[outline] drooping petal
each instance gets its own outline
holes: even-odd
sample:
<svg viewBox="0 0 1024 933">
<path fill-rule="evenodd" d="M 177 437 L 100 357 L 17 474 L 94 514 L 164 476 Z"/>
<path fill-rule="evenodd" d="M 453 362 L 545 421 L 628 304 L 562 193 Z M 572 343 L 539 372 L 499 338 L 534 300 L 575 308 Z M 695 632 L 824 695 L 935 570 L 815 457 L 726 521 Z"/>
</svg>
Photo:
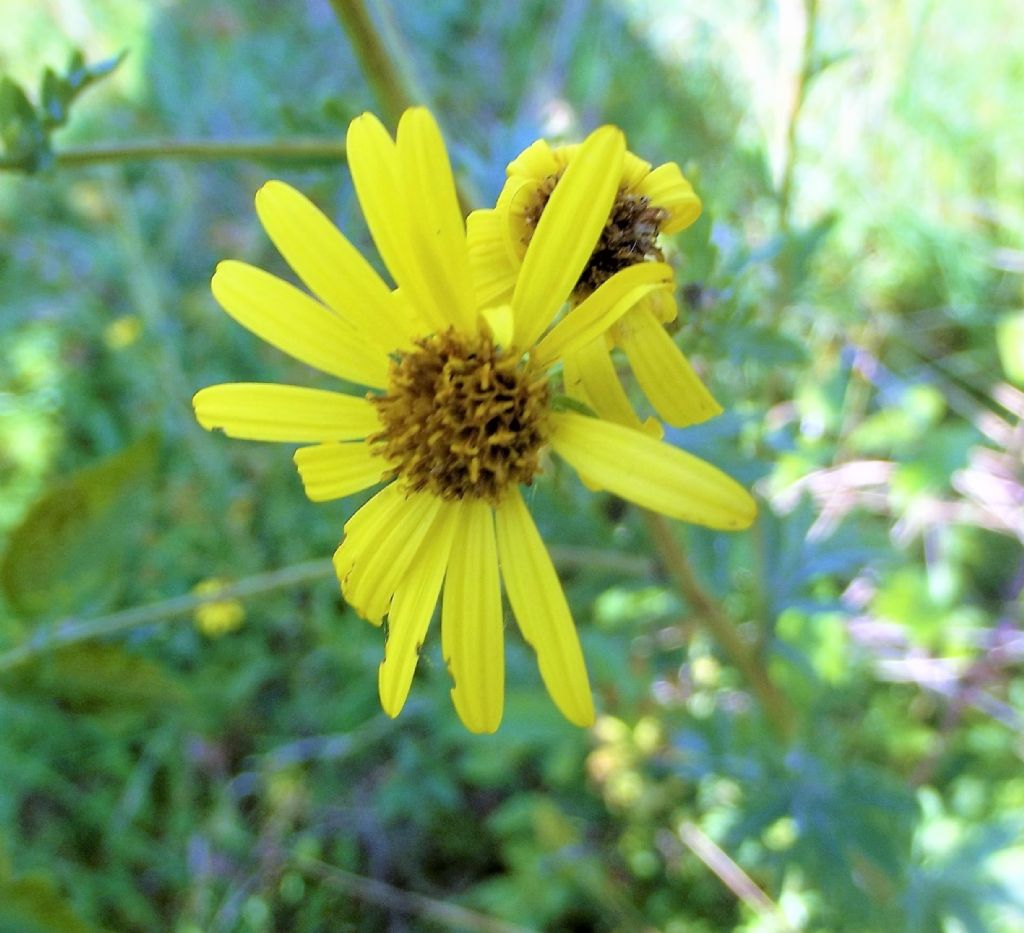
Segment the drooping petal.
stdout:
<svg viewBox="0 0 1024 933">
<path fill-rule="evenodd" d="M 720 414 L 722 409 L 697 375 L 689 361 L 652 313 L 645 307 L 639 306 L 632 309 L 615 327 L 613 335 L 628 357 L 632 369 L 646 396 L 660 416 L 671 425 L 683 427 L 700 423 Z"/>
<path fill-rule="evenodd" d="M 221 429 L 230 437 L 253 440 L 305 443 L 361 439 L 380 431 L 382 427 L 375 407 L 365 399 L 328 391 L 294 386 L 259 383 L 230 383 L 212 386 L 201 390 L 192 398 L 197 420 L 206 430 Z"/>
<path fill-rule="evenodd" d="M 671 234 L 681 231 L 692 224 L 700 215 L 702 208 L 700 200 L 676 163 L 670 162 L 659 166 L 647 175 L 635 188 L 636 193 L 647 197 L 653 206 L 663 208 L 669 211 L 669 217 L 661 227 L 661 232 Z"/>
<path fill-rule="evenodd" d="M 537 346 L 532 355 L 541 366 L 549 365 L 563 354 L 579 348 L 599 337 L 642 298 L 659 289 L 669 288 L 672 284 L 672 270 L 667 264 L 643 262 L 627 267 L 610 278 L 553 327 Z"/>
<path fill-rule="evenodd" d="M 347 157 L 358 199 L 375 244 L 385 264 L 424 328 L 424 332 L 445 330 L 451 322 L 445 307 L 438 304 L 420 263 L 418 253 L 413 249 L 414 227 L 411 215 L 417 205 L 408 203 L 396 145 L 382 124 L 373 114 L 365 113 L 350 122 L 346 141 Z"/>
<path fill-rule="evenodd" d="M 419 657 L 419 653 L 435 608 L 449 558 L 456 525 L 461 509 L 461 503 L 444 503 L 429 534 L 429 546 L 421 547 L 396 591 L 388 615 L 388 631 L 384 659 L 379 668 L 378 683 L 382 707 L 389 716 L 397 717 L 405 704 Z"/>
<path fill-rule="evenodd" d="M 467 219 L 467 237 L 470 261 L 478 306 L 484 308 L 494 304 L 507 303 L 514 289 L 519 260 L 518 256 L 511 257 L 507 248 L 504 219 L 496 210 L 474 210 Z"/>
<path fill-rule="evenodd" d="M 621 187 L 631 190 L 639 186 L 651 171 L 651 164 L 627 150 L 624 157 L 621 181 Z"/>
<path fill-rule="evenodd" d="M 364 618 L 376 625 L 380 624 L 391 603 L 392 597 L 421 546 L 430 547 L 430 541 L 424 541 L 443 503 L 441 499 L 428 493 L 411 493 L 392 516 L 389 525 L 375 535 L 373 546 L 359 551 L 340 583 L 347 602 Z M 336 569 L 347 561 L 344 541 L 336 557 Z"/>
<path fill-rule="evenodd" d="M 551 147 L 544 139 L 536 141 L 524 150 L 513 160 L 507 166 L 506 172 L 508 177 L 517 176 L 539 179 L 555 174 L 562 166 Z"/>
<path fill-rule="evenodd" d="M 370 444 L 362 442 L 324 444 L 297 449 L 294 458 L 308 498 L 313 501 L 327 501 L 344 497 L 379 483 L 393 472 L 385 461 L 374 452 Z"/>
<path fill-rule="evenodd" d="M 448 156 L 439 128 L 430 112 L 421 106 L 405 110 L 400 120 L 397 135 L 398 163 L 408 205 L 407 210 L 412 229 L 411 244 L 417 264 L 436 304 L 447 311 L 450 320 L 461 332 L 470 333 L 475 323 L 475 305 L 471 279 L 465 227 Z"/>
<path fill-rule="evenodd" d="M 387 384 L 388 358 L 380 348 L 370 343 L 351 326 L 299 289 L 269 273 L 245 263 L 231 260 L 219 263 L 211 284 L 213 294 L 224 310 L 239 323 L 260 338 L 301 362 L 338 377 L 380 389 Z"/>
<path fill-rule="evenodd" d="M 512 300 L 516 331 L 516 345 L 524 349 L 530 347 L 547 327 L 580 277 L 607 220 L 618 187 L 625 144 L 621 130 L 607 126 L 594 131 L 581 146 L 554 189 L 538 223 L 523 261 Z"/>
<path fill-rule="evenodd" d="M 509 600 L 524 638 L 536 651 L 540 673 L 550 695 L 567 719 L 579 726 L 591 726 L 594 721 L 594 708 L 586 669 L 576 630 L 559 580 L 547 551 L 518 489 L 514 487 L 496 512 L 496 529 L 499 563 Z"/>
<path fill-rule="evenodd" d="M 570 397 L 578 397 L 592 408 L 602 418 L 646 433 L 660 440 L 663 433 L 660 425 L 653 417 L 641 422 L 624 390 L 611 358 L 606 340 L 602 337 L 570 353 L 563 355 L 563 378 L 566 390 Z"/>
<path fill-rule="evenodd" d="M 464 500 L 452 547 L 442 604 L 442 650 L 454 681 L 452 699 L 460 719 L 471 732 L 493 733 L 500 723 L 503 711 L 504 680 L 503 631 L 497 556 L 491 505 L 481 500 Z"/>
<path fill-rule="evenodd" d="M 551 444 L 556 453 L 576 469 L 604 488 L 641 506 L 677 519 L 717 529 L 734 530 L 748 527 L 756 517 L 756 504 L 747 491 L 735 481 L 713 466 L 677 448 L 620 425 L 568 412 L 551 413 Z"/>
<path fill-rule="evenodd" d="M 255 201 L 258 216 L 269 237 L 290 266 L 317 297 L 353 325 L 374 344 L 386 353 L 406 345 L 407 332 L 392 303 L 391 291 L 372 267 L 338 229 L 310 200 L 290 186 L 280 181 L 268 181 L 257 193 Z"/>
</svg>

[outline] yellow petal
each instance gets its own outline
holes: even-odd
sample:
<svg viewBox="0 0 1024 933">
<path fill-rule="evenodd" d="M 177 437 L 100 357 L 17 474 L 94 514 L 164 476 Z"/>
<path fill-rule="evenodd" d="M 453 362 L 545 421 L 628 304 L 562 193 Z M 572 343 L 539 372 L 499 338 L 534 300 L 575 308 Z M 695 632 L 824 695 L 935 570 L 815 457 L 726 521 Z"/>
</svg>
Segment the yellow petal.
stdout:
<svg viewBox="0 0 1024 933">
<path fill-rule="evenodd" d="M 493 733 L 499 726 L 503 710 L 504 674 L 502 613 L 496 547 L 491 506 L 483 500 L 463 500 L 461 513 L 452 547 L 442 604 L 442 651 L 454 681 L 452 696 L 456 710 L 466 728 L 475 733 Z"/>
<path fill-rule="evenodd" d="M 445 307 L 437 304 L 430 286 L 424 278 L 419 260 L 413 246 L 414 228 L 412 213 L 416 207 L 408 202 L 396 145 L 378 119 L 370 113 L 365 113 L 352 121 L 348 130 L 346 145 L 349 166 L 360 205 L 377 249 L 394 279 L 427 331 L 444 331 L 451 321 Z"/>
<path fill-rule="evenodd" d="M 507 165 L 506 173 L 509 177 L 517 175 L 533 178 L 538 180 L 557 173 L 564 163 L 559 161 L 551 147 L 545 140 L 541 139 L 534 142 Z"/>
<path fill-rule="evenodd" d="M 510 305 L 499 305 L 486 308 L 479 313 L 490 334 L 495 345 L 502 348 L 509 348 L 513 337 L 513 321 Z"/>
<path fill-rule="evenodd" d="M 669 162 L 659 166 L 654 170 L 636 186 L 636 193 L 648 197 L 652 205 L 668 210 L 670 215 L 661 228 L 662 233 L 671 234 L 681 231 L 692 224 L 700 215 L 702 208 L 701 201 L 683 175 L 677 164 Z"/>
<path fill-rule="evenodd" d="M 748 527 L 756 517 L 756 504 L 747 491 L 735 481 L 713 466 L 679 449 L 622 426 L 573 413 L 551 413 L 551 444 L 555 452 L 581 473 L 591 478 L 602 487 L 641 506 L 674 518 L 717 529 L 736 530 Z"/>
<path fill-rule="evenodd" d="M 211 288 L 217 301 L 230 316 L 260 338 L 301 362 L 338 377 L 365 385 L 381 388 L 387 384 L 388 359 L 385 353 L 357 333 L 355 329 L 302 291 L 265 271 L 241 262 L 228 260 L 219 264 L 211 283 Z"/>
<path fill-rule="evenodd" d="M 378 685 L 382 707 L 390 717 L 398 716 L 406 701 L 421 649 L 438 597 L 448 561 L 455 529 L 461 507 L 459 503 L 444 503 L 429 534 L 429 545 L 420 549 L 395 593 L 388 617 L 388 631 L 384 659 L 378 670 Z"/>
<path fill-rule="evenodd" d="M 507 248 L 502 216 L 496 210 L 479 210 L 471 212 L 467 220 L 467 236 L 470 261 L 478 307 L 507 303 L 511 297 L 519 264 L 519 256 L 511 257 Z"/>
<path fill-rule="evenodd" d="M 671 268 L 667 264 L 643 262 L 627 267 L 602 284 L 598 289 L 575 308 L 553 328 L 538 344 L 533 355 L 540 365 L 547 366 L 564 354 L 572 351 L 596 339 L 642 298 L 657 290 L 671 287 L 673 281 Z"/>
<path fill-rule="evenodd" d="M 517 271 L 521 265 L 536 227 L 537 213 L 540 208 L 540 191 L 545 182 L 531 177 L 511 176 L 506 182 L 498 196 L 494 212 L 501 222 L 494 235 L 500 236 L 506 255 Z M 515 286 L 514 280 L 511 284 L 512 291 Z"/>
<path fill-rule="evenodd" d="M 364 442 L 334 443 L 301 448 L 295 452 L 294 458 L 308 498 L 313 501 L 327 501 L 347 496 L 381 482 L 392 472 L 385 461 L 375 454 L 371 446 Z"/>
<path fill-rule="evenodd" d="M 640 305 L 649 309 L 659 321 L 666 324 L 676 319 L 678 311 L 674 294 L 667 290 L 654 293 L 642 301 Z"/>
<path fill-rule="evenodd" d="M 221 429 L 229 436 L 242 439 L 304 443 L 361 439 L 383 429 L 375 407 L 365 399 L 317 389 L 262 383 L 230 383 L 204 388 L 192 398 L 197 420 L 206 430 Z"/>
<path fill-rule="evenodd" d="M 546 205 L 524 258 L 512 300 L 516 329 L 516 345 L 524 349 L 529 348 L 547 327 L 580 277 L 609 215 L 618 187 L 624 150 L 624 137 L 615 127 L 603 127 L 590 134 L 566 169 Z"/>
<path fill-rule="evenodd" d="M 663 434 L 660 424 L 653 417 L 641 422 L 624 390 L 611 358 L 606 340 L 602 337 L 563 357 L 563 377 L 567 393 L 572 397 L 580 397 L 602 418 L 649 434 L 658 440 Z"/>
<path fill-rule="evenodd" d="M 353 567 L 370 551 L 374 549 L 380 539 L 388 532 L 398 511 L 404 506 L 406 499 L 405 491 L 394 481 L 378 492 L 353 514 L 344 526 L 344 538 L 334 554 L 333 563 L 339 582 L 343 584 Z"/>
<path fill-rule="evenodd" d="M 594 723 L 594 708 L 586 669 L 576 630 L 559 580 L 543 542 L 517 488 L 513 488 L 496 512 L 496 529 L 499 563 L 509 600 L 524 638 L 536 651 L 540 673 L 551 697 L 566 718 L 577 725 L 587 727 Z"/>
<path fill-rule="evenodd" d="M 372 267 L 323 213 L 309 200 L 289 185 L 279 181 L 268 181 L 257 193 L 255 200 L 257 214 L 268 235 L 287 262 L 313 293 L 386 353 L 405 345 L 408 336 L 393 308 L 391 291 Z"/>
<path fill-rule="evenodd" d="M 613 330 L 614 337 L 626 353 L 633 371 L 645 394 L 660 416 L 670 424 L 681 427 L 700 423 L 720 414 L 723 410 L 704 385 L 683 353 L 649 310 L 643 306 L 632 309 Z"/>
<path fill-rule="evenodd" d="M 621 187 L 631 191 L 642 183 L 651 171 L 651 164 L 635 155 L 631 151 L 627 151 L 624 155 L 621 183 Z"/>
<path fill-rule="evenodd" d="M 421 546 L 430 547 L 430 541 L 424 541 L 442 505 L 441 498 L 425 493 L 412 493 L 393 514 L 388 525 L 374 535 L 372 547 L 359 549 L 341 582 L 343 595 L 359 615 L 376 625 L 380 624 L 390 605 L 392 597 Z M 344 541 L 335 565 L 345 565 Z"/>
<path fill-rule="evenodd" d="M 430 112 L 422 107 L 414 107 L 405 111 L 400 121 L 397 136 L 398 163 L 407 203 L 406 211 L 411 220 L 413 256 L 436 304 L 445 309 L 452 323 L 463 332 L 470 332 L 475 324 L 475 304 L 472 288 L 465 227 L 448 156 L 439 128 Z"/>
</svg>

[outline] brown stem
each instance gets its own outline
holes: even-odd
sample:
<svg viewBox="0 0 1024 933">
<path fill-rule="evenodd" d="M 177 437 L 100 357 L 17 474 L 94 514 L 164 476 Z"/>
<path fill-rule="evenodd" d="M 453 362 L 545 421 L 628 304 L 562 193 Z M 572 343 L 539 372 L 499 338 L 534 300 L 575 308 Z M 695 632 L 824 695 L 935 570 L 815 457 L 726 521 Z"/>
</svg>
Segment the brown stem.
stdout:
<svg viewBox="0 0 1024 933">
<path fill-rule="evenodd" d="M 720 605 L 700 584 L 681 545 L 664 517 L 656 513 L 641 510 L 650 535 L 665 569 L 671 576 L 685 600 L 729 659 L 743 674 L 780 737 L 787 740 L 792 737 L 795 725 L 792 711 L 787 701 L 770 680 L 764 667 L 738 632 L 733 622 Z"/>
</svg>

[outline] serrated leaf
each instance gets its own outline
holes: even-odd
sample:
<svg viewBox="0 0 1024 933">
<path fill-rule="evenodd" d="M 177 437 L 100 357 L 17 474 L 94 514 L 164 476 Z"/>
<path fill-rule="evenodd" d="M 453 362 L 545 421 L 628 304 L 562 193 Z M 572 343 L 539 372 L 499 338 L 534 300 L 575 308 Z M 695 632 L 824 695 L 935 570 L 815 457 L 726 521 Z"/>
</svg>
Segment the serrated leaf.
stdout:
<svg viewBox="0 0 1024 933">
<path fill-rule="evenodd" d="M 21 696 L 32 695 L 57 704 L 69 712 L 77 714 L 113 714 L 134 713 L 144 709 L 180 703 L 187 697 L 183 688 L 165 669 L 147 659 L 129 652 L 116 643 L 79 643 L 44 654 L 0 677 L 0 688 Z"/>
<path fill-rule="evenodd" d="M 151 435 L 112 456 L 57 481 L 45 492 L 10 536 L 0 562 L 0 586 L 14 610 L 29 618 L 53 617 L 85 609 L 95 609 L 115 596 L 124 559 L 142 527 L 137 517 L 145 486 L 154 469 L 157 443 Z"/>
<path fill-rule="evenodd" d="M 53 881 L 43 875 L 33 875 L 14 880 L 0 881 L 0 933 L 91 933 L 95 929 L 76 914 L 61 895 Z"/>
</svg>

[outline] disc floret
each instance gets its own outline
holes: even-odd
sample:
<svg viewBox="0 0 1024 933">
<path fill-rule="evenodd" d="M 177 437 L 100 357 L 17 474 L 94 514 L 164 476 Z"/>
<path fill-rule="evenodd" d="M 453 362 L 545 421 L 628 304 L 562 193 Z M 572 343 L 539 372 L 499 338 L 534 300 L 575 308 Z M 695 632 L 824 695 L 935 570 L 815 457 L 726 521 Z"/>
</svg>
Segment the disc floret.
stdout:
<svg viewBox="0 0 1024 933">
<path fill-rule="evenodd" d="M 379 454 L 392 464 L 400 480 L 411 492 L 428 491 L 446 500 L 481 499 L 497 505 L 511 485 L 530 484 L 539 470 L 539 453 L 547 438 L 548 383 L 546 376 L 518 355 L 496 346 L 488 334 L 467 336 L 452 329 L 417 340 L 415 348 L 391 364 L 388 392 L 372 398 L 385 429 L 369 439 Z"/>
</svg>

